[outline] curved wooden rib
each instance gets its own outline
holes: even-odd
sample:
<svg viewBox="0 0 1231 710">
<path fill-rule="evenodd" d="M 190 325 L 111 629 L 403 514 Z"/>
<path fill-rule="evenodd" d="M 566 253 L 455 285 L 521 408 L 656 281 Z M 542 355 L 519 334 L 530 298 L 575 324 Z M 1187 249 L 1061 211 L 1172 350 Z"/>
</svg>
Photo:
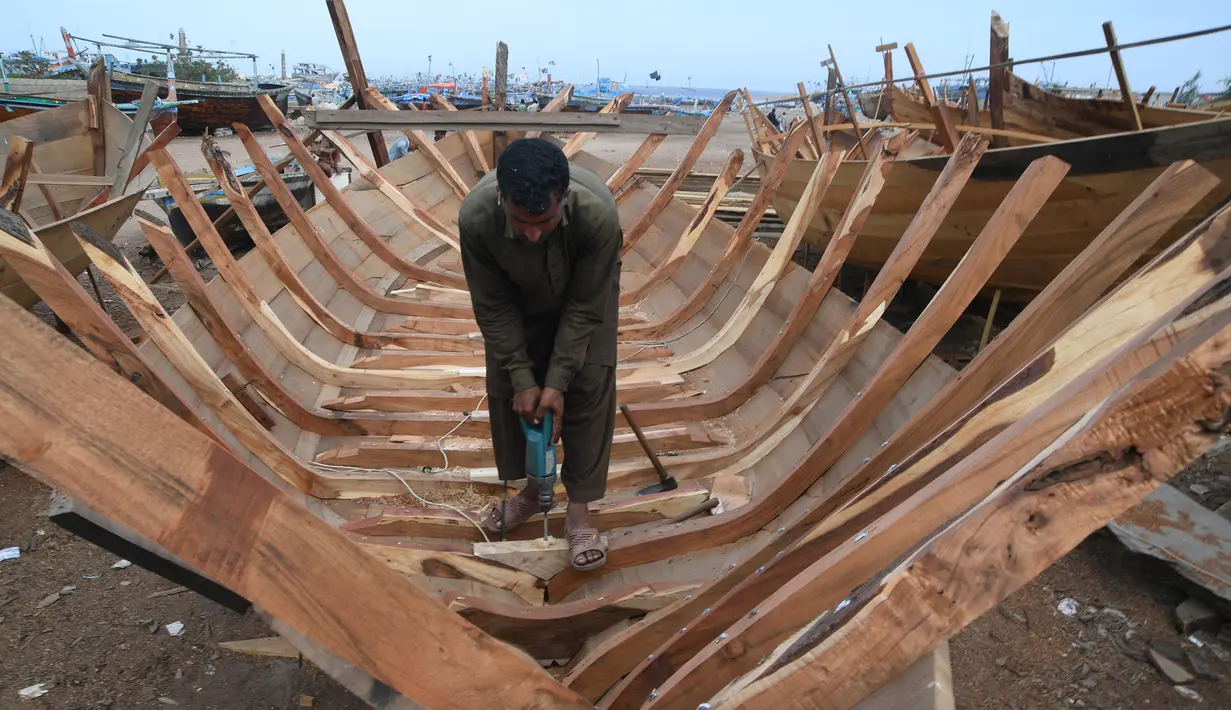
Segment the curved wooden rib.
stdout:
<svg viewBox="0 0 1231 710">
<path fill-rule="evenodd" d="M 1167 284 L 1146 274 L 1115 303 L 1123 310 L 1112 311 L 1100 305 L 1025 370 L 1039 374 L 1033 382 L 1020 377 L 1006 382 L 985 400 L 989 405 L 953 427 L 957 440 L 904 465 L 902 475 L 919 482 L 908 491 L 897 490 L 898 503 L 915 493 L 909 502 L 875 513 L 822 522 L 765 570 L 779 583 L 774 587 L 762 586 L 757 618 L 750 623 L 739 621 L 727 632 L 734 639 L 749 639 L 748 633 L 758 633 L 758 640 L 748 650 L 750 658 L 771 648 L 791 634 L 781 626 L 789 616 L 830 608 L 850 592 L 850 584 L 833 584 L 840 578 L 865 580 L 909 551 L 914 542 L 958 516 L 1004 482 L 1092 407 L 1165 353 L 1189 332 L 1203 340 L 1231 321 L 1227 300 L 1213 305 L 1185 323 L 1171 325 L 1185 307 L 1229 273 L 1214 274 L 1214 263 L 1196 263 L 1182 255 L 1162 270 L 1173 276 L 1178 272 L 1197 277 Z M 681 704 L 710 692 L 698 673 L 724 666 L 727 679 L 733 669 L 752 665 L 745 659 L 721 659 L 706 648 L 667 682 Z M 1214 251 L 1226 250 L 1227 219 L 1213 232 L 1202 230 L 1206 243 L 1188 251 L 1205 260 Z M 835 533 L 868 528 L 870 535 L 856 543 Z M 1125 298 L 1140 304 L 1131 312 L 1122 309 Z M 816 562 L 784 586 L 784 582 L 812 561 Z M 961 446 L 969 453 L 945 460 Z M 1136 328 L 1115 332 L 1127 322 L 1136 322 Z M 1092 344 L 1097 351 L 1088 355 L 1084 344 Z M 1162 302 L 1141 299 L 1152 294 Z M 887 513 L 876 526 L 870 522 Z"/>
<path fill-rule="evenodd" d="M 416 348 L 455 352 L 472 350 L 475 342 L 464 336 L 358 332 L 341 321 L 318 300 L 289 265 L 288 260 L 266 226 L 240 184 L 224 154 L 212 139 L 206 138 L 202 143 L 202 151 L 208 164 L 244 226 L 274 274 L 303 310 L 310 315 L 314 322 L 339 340 L 359 348 L 378 349 L 391 345 L 409 349 Z M 271 175 L 265 179 L 272 191 L 283 192 L 276 187 L 285 187 L 270 164 Z M 210 236 L 207 230 L 204 235 L 206 242 Z M 247 132 L 241 125 L 237 130 Z"/>
<path fill-rule="evenodd" d="M 272 101 L 261 101 L 262 108 L 292 153 L 331 207 L 362 242 L 397 272 L 410 279 L 465 289 L 465 278 L 430 270 L 407 261 L 393 251 L 385 239 L 376 234 L 345 197 L 328 178 Z"/>
<path fill-rule="evenodd" d="M 666 138 L 666 134 L 649 134 L 633 153 L 611 176 L 607 182 L 607 187 L 615 194 L 622 194 L 619 192 L 656 150 Z"/>
<path fill-rule="evenodd" d="M 622 338 L 628 340 L 654 340 L 678 328 L 699 312 L 719 288 L 747 248 L 755 229 L 789 168 L 793 153 L 784 152 L 775 161 L 761 182 L 760 187 L 739 226 L 732 235 L 727 249 L 719 261 L 714 267 L 708 280 L 665 318 L 658 322 L 632 326 L 621 326 L 619 330 Z M 802 141 L 804 133 L 800 132 L 794 140 Z M 626 243 L 626 251 L 632 248 Z"/>
<path fill-rule="evenodd" d="M 404 215 L 413 223 L 416 230 L 425 229 L 433 236 L 460 251 L 458 236 L 429 212 L 416 205 L 362 155 L 358 148 L 339 132 L 326 130 L 321 132 L 323 137 L 339 149 L 343 156 L 359 170 L 362 177 L 367 180 L 399 208 Z M 460 133 L 467 134 L 472 132 L 466 131 Z M 249 148 L 250 155 L 253 148 Z"/>
<path fill-rule="evenodd" d="M 365 552 L 375 557 L 393 569 L 409 577 L 435 577 L 473 581 L 484 586 L 509 591 L 527 604 L 538 607 L 543 604 L 543 591 L 537 578 L 530 574 L 516 570 L 502 564 L 475 557 L 470 544 L 429 543 L 376 538 L 370 539 L 351 532 L 347 536 Z M 473 525 L 469 522 L 465 524 L 473 529 Z"/>
<path fill-rule="evenodd" d="M 733 150 L 722 171 L 712 185 L 706 197 L 666 260 L 658 264 L 646 278 L 635 286 L 620 293 L 619 303 L 622 306 L 630 305 L 641 300 L 663 284 L 675 273 L 691 251 L 693 247 L 709 225 L 734 181 L 744 159 L 743 150 Z"/>
<path fill-rule="evenodd" d="M 491 171 L 486 157 L 473 131 L 458 131 L 472 165 L 481 176 Z M 437 93 L 429 93 L 429 101 L 440 110 L 457 111 L 459 110 L 442 95 Z M 328 131 L 322 133 L 333 133 L 340 137 L 336 132 Z M 332 142 L 332 137 L 326 136 Z"/>
<path fill-rule="evenodd" d="M 432 138 L 421 130 L 405 130 L 404 133 L 415 146 L 427 157 L 429 162 L 444 181 L 453 191 L 459 199 L 464 199 L 469 192 L 470 188 L 436 146 Z M 398 111 L 398 107 L 372 86 L 364 90 L 365 106 L 371 108 Z M 284 121 L 271 100 L 268 105 L 273 107 L 273 111 L 263 103 L 266 114 L 278 129 L 278 124 L 273 117 L 275 113 Z"/>
<path fill-rule="evenodd" d="M 646 653 L 654 652 L 655 662 L 641 664 L 622 685 L 621 694 L 633 699 L 647 684 L 653 688 L 673 674 L 720 630 L 726 629 L 819 554 L 803 558 L 793 549 L 784 557 L 775 558 L 803 536 L 811 525 L 822 523 L 886 468 L 869 462 L 862 466 L 791 525 L 784 535 L 777 536 L 717 583 L 695 595 L 694 608 L 678 608 L 656 628 L 646 628 L 620 652 L 623 661 L 611 657 L 604 666 L 596 666 L 597 656 L 574 672 L 575 689 L 587 696 L 613 679 L 601 671 L 639 663 Z M 1176 173 L 1164 176 L 1115 222 L 1120 228 L 1107 232 L 1080 256 L 1036 302 L 1039 306 L 1023 312 L 997 340 L 1016 346 L 1008 349 L 985 348 L 963 372 L 976 381 L 991 382 L 978 396 L 983 397 L 1001 381 L 1006 381 L 1033 356 L 1032 343 L 1045 344 L 1061 333 L 1075 317 L 1065 315 L 1069 304 L 1082 313 L 1137 255 L 1155 242 L 1148 234 L 1139 234 L 1138 229 L 1166 231 L 1168 224 L 1151 221 L 1144 211 L 1158 200 L 1195 201 L 1212 184 L 1195 178 L 1189 166 L 1176 166 Z M 1148 288 L 1129 292 L 1122 290 L 1101 307 L 1106 315 L 1080 316 L 1086 324 L 1102 324 L 1103 330 L 1092 334 L 1090 342 L 1118 342 L 1159 312 L 1141 310 L 1154 299 Z M 915 436 L 921 416 L 936 416 L 935 403 L 949 401 L 959 380 L 937 393 L 908 423 L 898 430 L 882 450 L 900 449 L 898 441 Z M 954 442 L 944 450 L 956 460 L 966 442 L 978 442 L 979 433 L 954 439 L 954 432 L 965 423 L 954 416 L 948 432 L 935 440 Z M 866 515 L 847 519 L 827 537 L 837 543 L 871 521 Z M 713 607 L 713 614 L 689 626 L 696 632 L 676 639 L 673 630 L 699 615 L 702 606 Z M 1181 276 L 1173 271 L 1150 277 L 1159 285 Z M 1084 352 L 1079 339 L 1078 344 L 1062 350 L 1075 356 Z M 773 561 L 767 572 L 752 579 L 755 568 Z M 1076 328 L 1064 337 L 1081 338 L 1081 328 Z M 601 655 L 617 653 L 614 647 L 604 650 Z M 1185 212 L 1183 208 L 1171 216 L 1173 221 Z M 930 429 L 938 433 L 945 423 Z M 899 463 L 894 467 L 904 469 L 907 464 Z"/>
<path fill-rule="evenodd" d="M 715 106 L 687 151 L 639 219 L 629 228 L 625 230 L 624 243 L 621 254 L 627 253 L 633 248 L 671 202 L 675 193 L 698 161 L 709 142 L 717 132 L 735 97 L 737 92 L 733 91 L 723 97 Z"/>
<path fill-rule="evenodd" d="M 133 345 L 131 340 L 99 306 L 14 213 L 0 207 L 0 256 L 72 330 L 86 348 L 102 363 L 197 429 L 229 448 L 180 396 L 159 377 Z"/>
<path fill-rule="evenodd" d="M 256 357 L 239 336 L 239 330 L 216 301 L 168 227 L 138 215 L 138 223 L 149 242 L 161 258 L 187 300 L 189 306 L 210 335 L 245 379 L 253 383 L 259 392 L 290 421 L 302 429 L 324 435 L 345 436 L 442 435 L 460 425 L 455 432 L 458 436 L 490 436 L 487 423 L 472 418 L 464 421 L 462 416 L 442 414 L 408 417 L 372 412 L 354 412 L 342 417 L 336 412 L 308 408 L 296 397 L 287 391 Z M 425 391 L 415 393 L 423 411 L 459 411 L 475 406 L 477 395 Z"/>
<path fill-rule="evenodd" d="M 852 197 L 810 278 L 802 296 L 796 301 L 786 320 L 743 381 L 726 392 L 706 395 L 682 402 L 644 403 L 631 406 L 637 420 L 648 425 L 670 421 L 694 421 L 716 418 L 730 413 L 742 404 L 757 390 L 766 385 L 794 347 L 825 299 L 843 263 L 883 187 L 894 162 L 894 156 L 885 153 L 883 144 L 878 144 Z"/>
<path fill-rule="evenodd" d="M 572 84 L 565 84 L 557 93 L 540 111 L 540 113 L 555 113 L 563 110 L 571 100 L 574 88 Z M 526 131 L 524 138 L 540 138 L 542 131 Z"/>
</svg>

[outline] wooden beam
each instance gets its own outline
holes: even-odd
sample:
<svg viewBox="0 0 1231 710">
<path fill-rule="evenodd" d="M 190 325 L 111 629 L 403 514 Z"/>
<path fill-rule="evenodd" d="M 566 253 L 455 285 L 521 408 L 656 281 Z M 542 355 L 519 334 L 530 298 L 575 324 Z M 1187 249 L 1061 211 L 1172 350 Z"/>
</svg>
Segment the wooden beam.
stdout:
<svg viewBox="0 0 1231 710">
<path fill-rule="evenodd" d="M 494 72 L 495 76 L 494 99 L 496 111 L 506 111 L 507 107 L 508 52 L 508 46 L 500 40 L 497 44 Z"/>
<path fill-rule="evenodd" d="M 1108 47 L 1112 48 L 1109 52 L 1112 64 L 1120 89 L 1121 99 L 1125 106 L 1129 115 L 1132 130 L 1140 131 L 1143 127 L 1137 107 L 1119 50 L 1114 49 L 1118 43 L 1112 22 L 1103 22 L 1102 28 Z"/>
<path fill-rule="evenodd" d="M 573 88 L 573 84 L 565 84 L 549 102 L 539 111 L 535 114 L 522 114 L 532 116 L 560 114 L 572 98 Z M 542 130 L 527 129 L 524 136 L 526 138 L 535 138 L 540 137 Z M 588 115 L 584 113 L 578 113 L 576 114 L 569 114 L 577 116 Z"/>
<path fill-rule="evenodd" d="M 1139 105 L 1144 108 L 1144 107 L 1148 106 L 1150 100 L 1154 94 L 1156 90 L 1156 86 L 1151 85 L 1143 95 L 1140 101 Z"/>
<path fill-rule="evenodd" d="M 819 133 L 816 128 L 810 97 L 807 92 L 804 82 L 800 81 L 797 85 L 807 124 L 811 133 L 810 137 L 813 148 L 818 155 L 826 151 L 826 146 L 822 141 Z"/>
<path fill-rule="evenodd" d="M 367 109 L 376 108 L 367 104 L 366 91 L 368 84 L 346 6 L 342 0 L 326 0 L 326 4 L 335 32 L 354 96 L 360 106 Z M 373 157 L 377 167 L 383 167 L 388 161 L 388 150 L 379 129 L 367 133 Z"/>
<path fill-rule="evenodd" d="M 148 153 L 152 150 L 157 150 L 164 149 L 182 130 L 178 123 L 171 123 L 159 133 L 146 149 L 139 154 L 134 162 L 127 181 L 130 182 L 148 166 L 149 162 Z"/>
<path fill-rule="evenodd" d="M 544 600 L 540 580 L 531 574 L 475 556 L 472 544 L 441 542 L 418 542 L 403 540 L 368 538 L 352 532 L 347 536 L 365 552 L 375 557 L 403 575 L 422 578 L 427 577 L 469 581 L 516 595 L 529 608 L 542 607 Z M 468 528 L 475 530 L 473 523 L 465 522 Z"/>
<path fill-rule="evenodd" d="M 157 98 L 157 84 L 151 80 L 147 79 L 144 84 L 137 112 L 134 117 L 125 149 L 118 164 L 114 181 L 109 192 L 117 196 L 121 195 L 128 182 L 135 161 L 148 126 L 154 104 Z"/>
<path fill-rule="evenodd" d="M 28 184 L 41 185 L 82 186 L 97 186 L 110 187 L 113 178 L 106 175 L 93 175 L 58 173 L 45 174 L 37 173 L 30 173 L 27 179 Z"/>
<path fill-rule="evenodd" d="M 403 129 L 404 133 L 415 146 L 425 156 L 436 171 L 460 199 L 464 199 L 471 189 L 435 144 L 434 139 L 426 134 L 423 130 Z M 377 116 L 397 118 L 401 115 L 417 115 L 430 112 L 418 111 L 401 111 L 393 103 L 374 88 L 369 87 L 366 91 L 366 97 L 369 105 L 379 110 L 366 112 Z M 449 111 L 431 112 L 451 115 Z M 323 125 L 319 127 L 323 130 L 331 127 Z M 455 112 L 459 115 L 478 115 Z"/>
<path fill-rule="evenodd" d="M 824 702 L 827 707 L 847 708 L 931 648 L 990 609 L 1153 489 L 1197 459 L 1219 436 L 1203 424 L 1219 418 L 1231 400 L 1222 371 L 1231 360 L 1224 328 L 1203 331 L 1175 345 L 1165 356 L 1103 402 L 1094 402 L 1091 413 L 1073 426 L 1041 436 L 1027 451 L 1041 451 L 1040 462 L 1014 453 L 1012 466 L 996 465 L 1003 479 L 990 496 L 922 540 L 922 545 L 882 572 L 876 571 L 841 608 L 804 628 L 799 640 L 779 650 L 765 665 L 740 684 L 725 708 L 765 707 L 776 702 Z M 936 506 L 921 494 L 889 515 L 871 536 L 878 537 L 888 528 L 902 526 L 906 517 Z M 979 451 L 1005 450 L 990 443 Z M 848 668 L 864 668 L 855 678 Z"/>
<path fill-rule="evenodd" d="M 845 87 L 845 84 L 836 61 L 832 45 L 828 45 L 828 49 L 832 68 L 835 74 L 840 92 L 846 105 L 849 118 L 854 128 L 854 132 L 860 149 L 860 154 L 865 160 L 870 157 L 864 137 L 858 123 L 857 113 L 849 92 Z"/>
<path fill-rule="evenodd" d="M 60 203 L 53 190 L 49 187 L 45 185 L 37 185 L 47 203 L 48 207 L 51 211 L 53 220 L 58 221 L 62 219 L 66 216 L 66 211 Z M 42 172 L 38 165 L 38 162 L 31 156 L 29 163 L 29 169 L 36 172 Z M 10 151 L 12 148 L 12 139 L 21 137 L 10 137 Z M 0 195 L 6 191 L 0 186 Z M 105 198 L 105 194 L 100 193 L 100 197 Z M 0 180 L 1 186 L 4 180 Z M 77 210 L 80 212 L 85 210 Z"/>
<path fill-rule="evenodd" d="M 913 43 L 907 43 L 904 48 L 913 72 L 924 103 L 932 113 L 940 133 L 939 137 L 947 151 L 953 151 L 960 140 L 949 114 L 947 105 L 936 100 L 929 82 L 926 78 L 926 73 L 914 47 Z"/>
<path fill-rule="evenodd" d="M 743 151 L 736 149 L 731 153 L 722 171 L 714 181 L 702 204 L 698 206 L 692 219 L 666 259 L 659 263 L 644 280 L 620 293 L 619 302 L 621 306 L 633 304 L 649 296 L 653 291 L 664 283 L 678 270 L 710 223 L 734 181 L 742 165 L 744 157 Z"/>
<path fill-rule="evenodd" d="M 459 131 L 460 135 L 473 167 L 482 176 L 491 170 L 486 157 L 480 145 L 476 134 L 472 131 Z M 437 93 L 430 93 L 429 98 L 433 106 L 440 110 L 449 111 L 457 111 L 458 109 L 442 95 Z"/>
<path fill-rule="evenodd" d="M 338 131 L 322 131 L 322 136 L 340 150 L 343 156 L 353 165 L 363 178 L 367 180 L 398 207 L 400 211 L 420 229 L 425 230 L 432 236 L 447 244 L 455 250 L 460 251 L 459 237 L 452 232 L 437 228 L 436 221 L 428 212 L 412 202 L 397 186 L 372 166 L 353 144 Z M 249 151 L 261 149 L 254 139 Z M 440 274 L 439 278 L 457 281 L 444 274 Z"/>
<path fill-rule="evenodd" d="M 978 127 L 980 123 L 979 118 L 979 99 L 973 75 L 969 75 L 968 80 L 966 110 L 967 108 L 967 121 L 969 125 Z"/>
<path fill-rule="evenodd" d="M 511 541 L 480 543 L 474 543 L 474 553 L 476 557 L 495 562 L 532 575 L 540 579 L 547 580 L 570 565 L 569 546 L 567 540 L 560 538 L 552 538 L 548 540 L 538 539 L 526 541 Z"/>
<path fill-rule="evenodd" d="M 584 144 L 593 138 L 597 134 L 590 132 L 580 132 L 574 134 L 563 147 L 563 152 L 570 159 L 579 152 Z M 599 113 L 619 113 L 627 107 L 634 97 L 634 93 L 630 92 L 615 97 L 599 110 Z"/>
<path fill-rule="evenodd" d="M 386 239 L 376 233 L 341 192 L 324 173 L 307 148 L 296 136 L 292 128 L 268 96 L 261 96 L 260 103 L 276 129 L 282 134 L 286 143 L 316 187 L 324 196 L 327 203 L 339 216 L 349 229 L 370 249 L 397 272 L 410 279 L 465 289 L 464 278 L 445 275 L 408 261 L 394 251 Z"/>
<path fill-rule="evenodd" d="M 658 148 L 666 138 L 666 134 L 654 133 L 647 136 L 643 141 L 606 182 L 608 187 L 613 193 L 619 192 L 629 181 Z"/>
<path fill-rule="evenodd" d="M 674 135 L 696 135 L 704 123 L 704 118 L 691 116 L 663 116 L 643 114 L 601 114 L 594 112 L 531 113 L 525 112 L 490 112 L 398 111 L 363 110 L 316 112 L 309 119 L 309 124 L 316 128 L 342 130 L 419 130 L 424 129 L 447 130 L 506 130 L 537 132 L 572 132 L 583 131 L 599 133 L 662 133 Z"/>
<path fill-rule="evenodd" d="M 91 141 L 93 153 L 93 175 L 101 177 L 111 174 L 106 159 L 106 131 L 104 105 L 112 100 L 109 72 L 102 57 L 96 59 L 89 72 L 87 83 L 87 105 L 89 116 L 87 132 Z"/>
<path fill-rule="evenodd" d="M 622 255 L 633 249 L 640 240 L 671 202 L 675 194 L 702 155 L 709 142 L 718 131 L 736 95 L 736 91 L 730 91 L 718 102 L 693 140 L 689 148 L 671 174 L 660 188 L 642 214 L 631 227 L 625 230 L 624 243 L 621 251 Z"/>
<path fill-rule="evenodd" d="M 0 209 L 16 212 L 20 210 L 25 187 L 29 182 L 31 164 L 33 160 L 34 143 L 20 136 L 11 136 L 2 173 L 0 173 Z"/>
<path fill-rule="evenodd" d="M 8 385 L 0 391 L 0 410 L 8 424 L 0 434 L 0 450 L 10 462 L 170 551 L 204 573 L 427 708 L 476 708 L 497 697 L 509 708 L 576 708 L 591 707 L 510 650 L 483 634 L 377 560 L 353 553 L 353 545 L 302 505 L 251 470 L 243 461 L 189 428 L 156 403 L 141 395 L 13 304 L 3 300 L 0 310 L 6 336 L 0 344 L 0 360 Z M 352 594 L 357 587 L 370 591 L 360 601 Z M 327 574 L 319 560 L 331 559 Z M 287 586 L 288 576 L 303 583 Z"/>
</svg>

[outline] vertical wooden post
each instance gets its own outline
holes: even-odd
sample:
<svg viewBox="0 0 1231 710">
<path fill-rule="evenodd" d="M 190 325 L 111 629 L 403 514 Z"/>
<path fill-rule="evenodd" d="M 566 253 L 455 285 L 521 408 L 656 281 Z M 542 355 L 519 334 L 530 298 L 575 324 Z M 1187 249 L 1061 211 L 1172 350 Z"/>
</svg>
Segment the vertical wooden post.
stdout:
<svg viewBox="0 0 1231 710">
<path fill-rule="evenodd" d="M 1001 289 L 996 289 L 994 293 L 985 324 L 981 335 L 978 352 L 981 352 L 988 344 L 993 323 L 1001 296 Z"/>
<path fill-rule="evenodd" d="M 1121 98 L 1128 110 L 1132 129 L 1138 131 L 1142 130 L 1142 124 L 1122 60 L 1118 50 L 1112 49 L 1110 53 L 1112 63 L 1120 88 Z M 1108 21 L 1102 25 L 1108 47 L 1114 47 L 1118 44 L 1112 23 Z"/>
<path fill-rule="evenodd" d="M 364 92 L 368 85 L 352 28 L 343 0 L 325 0 L 333 24 L 353 92 L 360 107 L 366 109 L 373 109 L 365 99 Z M 378 168 L 388 164 L 388 151 L 381 131 L 372 131 L 367 134 L 375 162 Z"/>
<path fill-rule="evenodd" d="M 487 67 L 484 67 L 482 72 L 481 87 L 481 92 L 482 110 L 485 111 L 490 110 L 491 100 L 489 90 L 489 71 Z"/>
<path fill-rule="evenodd" d="M 1175 103 L 1180 91 L 1180 87 L 1176 87 L 1167 104 L 1169 106 Z"/>
<path fill-rule="evenodd" d="M 286 54 L 284 48 L 281 52 L 281 79 L 284 80 L 287 78 L 286 69 Z"/>
<path fill-rule="evenodd" d="M 979 101 L 974 78 L 972 74 L 968 76 L 968 97 L 967 106 L 968 122 L 970 126 L 979 127 Z"/>
<path fill-rule="evenodd" d="M 998 130 L 1005 130 L 1005 123 L 1003 113 L 1003 103 L 1005 94 L 1008 88 L 1008 67 L 993 67 L 989 73 L 988 93 L 986 102 L 990 116 L 991 128 Z M 999 14 L 993 11 L 991 17 L 989 64 L 994 65 L 1009 62 L 1009 24 L 1003 21 Z M 999 148 L 1008 146 L 1007 139 L 1002 136 L 992 136 L 992 148 Z"/>
<path fill-rule="evenodd" d="M 942 142 L 947 150 L 951 152 L 955 150 L 957 145 L 960 140 L 949 115 L 947 105 L 937 102 L 928 80 L 924 78 L 926 74 L 912 42 L 905 45 L 905 51 L 924 101 L 931 111 Z"/>
<path fill-rule="evenodd" d="M 1156 86 L 1151 85 L 1143 95 L 1139 103 L 1139 107 L 1144 107 L 1148 105 L 1150 100 L 1152 97 L 1156 90 Z"/>
<path fill-rule="evenodd" d="M 834 123 L 834 110 L 835 92 L 837 84 L 837 78 L 833 66 L 828 66 L 828 59 L 823 63 L 828 69 L 826 88 L 827 96 L 826 100 L 824 125 L 830 125 Z"/>
<path fill-rule="evenodd" d="M 848 112 L 859 146 L 862 155 L 865 160 L 870 156 L 861 130 L 857 118 L 855 109 L 851 100 L 849 92 L 845 89 L 845 85 L 839 68 L 837 64 L 832 45 L 828 45 L 831 65 Z"/>
<path fill-rule="evenodd" d="M 821 139 L 815 124 L 809 95 L 806 90 L 805 84 L 801 81 L 797 85 L 803 106 L 804 113 L 809 127 L 812 146 L 818 156 L 824 152 L 824 144 Z"/>
<path fill-rule="evenodd" d="M 106 162 L 105 119 L 104 104 L 111 101 L 110 81 L 104 59 L 100 57 L 92 66 L 89 74 L 87 89 L 89 98 L 87 103 L 89 112 L 88 131 L 93 149 L 93 172 L 95 176 L 104 176 L 108 174 Z"/>
<path fill-rule="evenodd" d="M 493 100 L 497 111 L 503 111 L 507 109 L 508 46 L 503 42 L 499 41 L 496 48 L 495 73 L 495 83 Z M 504 131 L 495 131 L 493 135 L 493 162 L 498 165 L 500 156 L 508 141 L 507 136 Z"/>
</svg>

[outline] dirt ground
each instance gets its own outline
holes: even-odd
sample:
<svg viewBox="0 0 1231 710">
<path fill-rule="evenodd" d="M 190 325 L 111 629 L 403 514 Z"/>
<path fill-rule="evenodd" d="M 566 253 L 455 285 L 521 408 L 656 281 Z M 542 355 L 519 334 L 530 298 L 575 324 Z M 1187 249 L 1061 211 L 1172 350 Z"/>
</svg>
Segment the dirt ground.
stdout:
<svg viewBox="0 0 1231 710">
<path fill-rule="evenodd" d="M 368 707 L 306 661 L 240 655 L 220 649 L 218 643 L 273 635 L 257 617 L 237 615 L 191 592 L 152 596 L 175 585 L 135 566 L 115 570 L 114 556 L 57 528 L 46 517 L 50 491 L 12 468 L 0 471 L 0 548 L 21 547 L 21 558 L 0 562 L 0 709 L 179 708 L 261 710 L 311 706 L 347 710 Z M 1190 686 L 1202 699 L 1186 698 L 1139 657 L 1149 643 L 1197 655 L 1221 673 L 1231 659 L 1231 627 L 1225 627 L 1222 642 L 1206 633 L 1200 650 L 1174 630 L 1171 611 L 1193 591 L 1183 579 L 1162 563 L 1127 552 L 1109 533 L 1099 532 L 951 640 L 954 687 L 958 708 L 1147 708 L 1231 707 L 1231 683 L 1202 679 Z M 1208 491 L 1198 499 L 1212 509 L 1231 497 L 1231 450 L 1225 450 L 1177 477 L 1176 486 L 1204 485 Z M 975 350 L 987 305 L 978 301 L 937 350 L 960 366 Z M 748 137 L 740 118 L 727 118 L 696 170 L 719 171 L 732 149 L 748 149 Z M 114 240 L 147 279 L 160 266 L 138 254 L 145 240 L 131 219 Z M 609 160 L 623 160 L 641 138 L 600 134 L 586 149 Z M 198 138 L 177 138 L 170 150 L 186 171 L 205 171 Z M 683 137 L 669 137 L 647 165 L 672 168 L 689 144 Z M 920 295 L 894 302 L 886 318 L 902 329 L 918 315 Z M 125 329 L 135 324 L 104 281 L 98 280 L 109 312 Z M 153 288 L 169 311 L 182 306 L 183 298 L 169 279 Z M 217 138 L 236 166 L 248 163 L 237 138 Z M 857 297 L 863 277 L 858 272 L 844 274 L 840 287 Z M 283 153 L 279 136 L 265 131 L 258 138 L 274 157 Z M 47 694 L 32 700 L 19 700 L 19 690 L 41 683 Z M 1065 598 L 1078 601 L 1078 615 L 1066 617 L 1056 607 Z M 182 621 L 183 635 L 172 636 L 165 626 Z M 51 313 L 41 304 L 35 311 L 51 323 Z M 1003 326 L 1013 314 L 1002 310 L 996 325 Z M 140 206 L 156 214 L 161 211 L 149 200 Z M 205 266 L 203 276 L 213 277 L 213 266 Z"/>
</svg>

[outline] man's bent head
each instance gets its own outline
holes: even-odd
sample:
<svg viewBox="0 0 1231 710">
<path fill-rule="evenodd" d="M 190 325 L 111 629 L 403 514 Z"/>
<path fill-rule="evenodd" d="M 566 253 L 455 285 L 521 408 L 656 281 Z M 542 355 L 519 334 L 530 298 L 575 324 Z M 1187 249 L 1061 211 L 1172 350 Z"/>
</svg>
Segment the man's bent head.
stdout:
<svg viewBox="0 0 1231 710">
<path fill-rule="evenodd" d="M 564 204 L 569 192 L 569 163 L 562 150 L 547 140 L 532 138 L 513 141 L 501 154 L 497 168 L 497 178 L 500 200 L 515 234 L 532 244 L 538 243 L 542 236 L 551 233 L 559 223 L 564 213 Z"/>
</svg>

